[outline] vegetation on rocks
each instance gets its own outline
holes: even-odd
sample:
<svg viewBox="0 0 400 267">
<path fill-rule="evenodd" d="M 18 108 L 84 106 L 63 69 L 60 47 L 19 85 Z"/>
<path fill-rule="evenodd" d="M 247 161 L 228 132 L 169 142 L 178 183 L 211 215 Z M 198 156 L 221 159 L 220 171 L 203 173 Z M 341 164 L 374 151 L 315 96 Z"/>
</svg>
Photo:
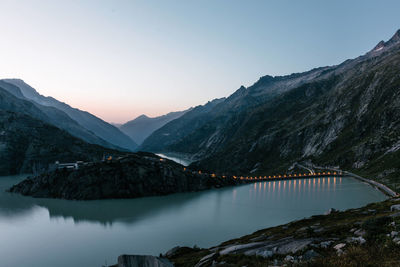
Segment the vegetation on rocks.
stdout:
<svg viewBox="0 0 400 267">
<path fill-rule="evenodd" d="M 47 172 L 37 176 L 31 177 L 12 187 L 9 191 L 31 196 L 36 197 L 60 198 L 67 199 L 84 200 L 118 198 L 134 198 L 148 196 L 164 195 L 181 192 L 188 192 L 239 184 L 246 182 L 232 177 L 225 177 L 192 171 L 172 161 L 162 158 L 150 153 L 136 153 L 112 160 L 94 162 L 84 164 L 77 170 L 58 169 L 54 171 Z"/>
<path fill-rule="evenodd" d="M 6 175 L 24 173 L 38 173 L 48 170 L 49 164 L 53 164 L 55 161 L 66 162 L 86 161 L 88 162 L 101 160 L 104 153 L 108 154 L 117 155 L 126 154 L 126 153 L 102 147 L 98 145 L 89 144 L 54 126 L 46 123 L 42 121 L 23 114 L 0 110 L 0 175 Z"/>
<path fill-rule="evenodd" d="M 178 267 L 193 266 L 389 266 L 400 266 L 400 199 L 396 198 L 379 203 L 370 204 L 362 208 L 352 209 L 342 212 L 331 210 L 329 214 L 316 216 L 275 227 L 264 229 L 243 237 L 227 241 L 215 247 L 205 249 L 183 247 L 175 248 L 171 252 L 167 252 L 165 256 Z"/>
</svg>

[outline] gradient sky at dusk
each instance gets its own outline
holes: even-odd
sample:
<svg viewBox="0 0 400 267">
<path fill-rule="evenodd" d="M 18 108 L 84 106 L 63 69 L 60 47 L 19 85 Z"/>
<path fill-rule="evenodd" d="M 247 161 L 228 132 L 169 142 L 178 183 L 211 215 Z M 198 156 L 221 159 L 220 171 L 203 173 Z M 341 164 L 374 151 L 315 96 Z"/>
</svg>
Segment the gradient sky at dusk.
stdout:
<svg viewBox="0 0 400 267">
<path fill-rule="evenodd" d="M 0 0 L 1 15 L 0 20 L 0 78 L 21 78 L 44 95 L 50 95 L 73 106 L 90 112 L 110 122 L 124 122 L 144 113 L 151 117 L 201 104 L 211 99 L 227 96 L 242 85 L 249 86 L 264 74 L 281 75 L 304 71 L 321 66 L 338 64 L 348 58 L 353 58 L 370 50 L 381 40 L 388 40 L 400 26 L 399 15 L 400 1 L 350 1 L 346 0 L 338 1 L 285 1 L 183 0 L 104 1 L 98 0 L 88 1 Z"/>
</svg>

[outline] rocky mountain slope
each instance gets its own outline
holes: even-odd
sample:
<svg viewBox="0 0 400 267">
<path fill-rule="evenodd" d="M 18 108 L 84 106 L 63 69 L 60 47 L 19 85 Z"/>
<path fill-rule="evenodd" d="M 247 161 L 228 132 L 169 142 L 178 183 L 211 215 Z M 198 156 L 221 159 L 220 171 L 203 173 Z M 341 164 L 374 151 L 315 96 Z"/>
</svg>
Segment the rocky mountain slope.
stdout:
<svg viewBox="0 0 400 267">
<path fill-rule="evenodd" d="M 23 173 L 33 173 L 47 170 L 49 164 L 56 161 L 65 162 L 88 161 L 97 161 L 102 159 L 104 153 L 115 155 L 121 155 L 121 152 L 104 148 L 100 146 L 89 144 L 52 125 L 24 114 L 0 110 L 0 175 L 9 175 Z"/>
<path fill-rule="evenodd" d="M 118 128 L 85 111 L 80 110 L 72 107 L 51 97 L 46 97 L 41 95 L 33 88 L 20 79 L 5 79 L 0 81 L 5 84 L 13 85 L 20 89 L 20 93 L 17 92 L 15 96 L 39 105 L 42 107 L 52 107 L 53 109 L 43 111 L 49 116 L 56 110 L 65 114 L 86 130 L 91 132 L 95 135 L 116 147 L 124 148 L 130 150 L 134 150 L 137 148 L 137 144 L 125 134 L 121 132 Z M 65 122 L 60 119 L 56 121 L 54 125 L 61 127 L 58 124 Z M 8 92 L 13 93 L 17 91 L 14 90 Z"/>
<path fill-rule="evenodd" d="M 152 118 L 145 116 L 147 115 L 142 115 L 126 123 L 119 126 L 119 129 L 127 135 L 134 141 L 139 145 L 143 143 L 143 142 L 149 135 L 169 122 L 174 120 L 180 117 L 191 109 L 188 110 L 175 112 L 171 112 L 167 114 L 160 116 Z"/>
<path fill-rule="evenodd" d="M 400 119 L 400 30 L 389 41 L 380 43 L 368 53 L 355 59 L 345 61 L 340 65 L 315 69 L 308 72 L 280 77 L 265 76 L 249 88 L 241 88 L 224 101 L 211 109 L 208 113 L 207 118 L 181 136 L 169 137 L 164 146 L 155 148 L 169 152 L 190 153 L 200 161 L 195 164 L 199 168 L 242 173 L 267 174 L 273 172 L 286 170 L 296 162 L 310 162 L 321 165 L 339 166 L 380 180 L 398 191 L 399 186 L 393 179 L 400 174 L 399 163 Z M 165 132 L 167 125 L 158 130 L 159 134 Z M 173 122 L 178 125 L 183 117 Z M 147 147 L 151 151 L 155 147 Z"/>
<path fill-rule="evenodd" d="M 143 143 L 138 149 L 144 151 L 159 152 L 166 152 L 165 148 L 172 144 L 176 142 L 196 129 L 205 124 L 209 119 L 210 114 L 209 113 L 214 107 L 225 100 L 224 98 L 220 99 L 216 99 L 207 103 L 204 105 L 195 107 L 177 119 L 171 121 L 159 129 L 152 133 L 149 137 L 145 139 Z"/>
<path fill-rule="evenodd" d="M 214 177 L 209 174 L 194 172 L 187 169 L 181 165 L 169 160 L 163 159 L 151 153 L 137 153 L 110 161 L 93 163 L 84 165 L 77 170 L 72 171 L 64 169 L 60 169 L 48 172 L 35 177 L 28 178 L 20 183 L 12 187 L 9 191 L 31 196 L 35 197 L 58 198 L 82 200 L 118 198 L 134 198 L 147 196 L 164 195 L 174 193 L 196 191 L 208 189 L 214 187 L 219 187 L 237 184 L 247 182 L 229 177 Z"/>
<path fill-rule="evenodd" d="M 55 108 L 47 106 L 43 106 L 26 100 L 22 97 L 17 97 L 22 95 L 19 88 L 0 80 L 0 110 L 14 112 L 27 115 L 42 121 L 56 126 L 68 132 L 72 135 L 89 143 L 103 145 L 101 146 L 112 148 L 117 148 L 113 145 L 100 138 L 93 133 L 79 125 L 66 114 L 63 112 Z"/>
</svg>

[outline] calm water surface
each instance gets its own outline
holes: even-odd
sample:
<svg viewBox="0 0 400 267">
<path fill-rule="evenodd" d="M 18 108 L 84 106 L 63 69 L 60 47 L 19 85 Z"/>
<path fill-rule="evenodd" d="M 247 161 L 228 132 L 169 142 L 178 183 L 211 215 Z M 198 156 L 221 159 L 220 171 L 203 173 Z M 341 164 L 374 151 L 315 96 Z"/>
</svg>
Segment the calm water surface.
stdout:
<svg viewBox="0 0 400 267">
<path fill-rule="evenodd" d="M 226 240 L 248 234 L 260 229 L 284 223 L 316 214 L 322 214 L 332 207 L 340 210 L 359 207 L 371 202 L 384 200 L 385 196 L 375 189 L 352 178 L 326 178 L 273 182 L 262 182 L 240 186 L 194 193 L 177 194 L 168 196 L 126 200 L 72 201 L 30 198 L 4 192 L 5 189 L 23 179 L 24 176 L 0 177 L 0 266 L 30 266 L 34 267 L 59 266 L 63 267 L 98 266 L 115 263 L 119 254 L 149 254 L 158 255 L 177 245 L 208 247 L 218 244 Z"/>
</svg>

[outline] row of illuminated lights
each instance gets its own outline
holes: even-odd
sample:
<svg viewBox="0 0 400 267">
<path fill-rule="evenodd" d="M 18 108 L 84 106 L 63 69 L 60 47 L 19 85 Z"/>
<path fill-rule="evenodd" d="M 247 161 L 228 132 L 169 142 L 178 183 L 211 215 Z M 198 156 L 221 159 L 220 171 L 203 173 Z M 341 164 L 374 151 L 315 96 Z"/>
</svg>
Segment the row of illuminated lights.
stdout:
<svg viewBox="0 0 400 267">
<path fill-rule="evenodd" d="M 321 172 L 323 173 L 319 173 L 311 174 L 313 173 L 297 174 L 291 174 L 285 175 L 287 174 L 281 175 L 266 176 L 262 177 L 263 176 L 255 177 L 247 177 L 239 176 L 241 177 L 233 176 L 234 179 L 249 180 L 255 180 L 274 179 L 284 178 L 303 177 L 309 177 L 329 175 L 336 175 L 339 173 L 335 172 Z M 212 177 L 216 177 L 215 174 L 212 174 Z"/>
<path fill-rule="evenodd" d="M 317 172 L 319 173 L 314 173 L 294 174 L 290 174 L 267 176 L 262 177 L 262 176 L 256 177 L 258 176 L 251 177 L 245 176 L 247 177 L 241 176 L 233 176 L 234 179 L 249 180 L 256 180 L 275 179 L 284 178 L 303 177 L 312 177 L 316 176 L 333 175 L 337 175 L 342 173 L 332 172 Z M 212 172 L 211 177 L 215 178 L 218 176 Z M 202 174 L 201 170 L 197 172 L 200 174 Z M 227 177 L 223 175 L 222 178 L 226 178 Z M 186 168 L 184 168 L 184 171 L 186 171 Z"/>
</svg>

